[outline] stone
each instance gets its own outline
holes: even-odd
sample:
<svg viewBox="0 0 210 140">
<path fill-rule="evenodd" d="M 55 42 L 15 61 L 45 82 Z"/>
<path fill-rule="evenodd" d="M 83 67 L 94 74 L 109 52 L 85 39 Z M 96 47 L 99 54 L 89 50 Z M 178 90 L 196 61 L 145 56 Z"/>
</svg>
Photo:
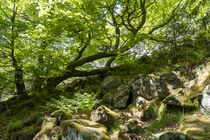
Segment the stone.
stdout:
<svg viewBox="0 0 210 140">
<path fill-rule="evenodd" d="M 123 85 L 121 86 L 116 89 L 110 91 L 105 94 L 102 99 L 102 103 L 105 104 L 111 105 L 119 109 L 123 109 L 127 107 L 128 102 L 130 95 L 130 88 L 127 86 Z"/>
<path fill-rule="evenodd" d="M 158 96 L 158 93 L 157 88 L 159 84 L 158 81 L 158 79 L 153 76 L 149 75 L 143 75 L 141 74 L 137 76 L 132 80 L 131 85 L 132 100 L 135 101 L 136 98 L 140 96 L 141 97 L 145 98 L 147 100 L 151 100 Z"/>
<path fill-rule="evenodd" d="M 202 94 L 202 96 L 200 108 L 200 112 L 203 114 L 210 114 L 210 85 L 207 85 L 203 91 Z"/>
<path fill-rule="evenodd" d="M 121 78 L 118 76 L 107 76 L 109 77 L 105 77 L 102 83 L 102 88 L 108 90 L 112 89 L 117 88 L 121 85 Z"/>
<path fill-rule="evenodd" d="M 125 132 L 128 133 L 135 133 L 137 135 L 143 134 L 144 131 L 142 127 L 141 127 L 136 119 L 130 118 L 132 119 L 130 119 L 126 122 L 122 125 L 124 126 L 121 126 L 121 130 L 124 134 Z"/>
<path fill-rule="evenodd" d="M 61 123 L 60 125 L 62 129 L 61 136 L 62 134 L 62 140 L 111 140 L 111 139 L 108 135 L 107 128 L 103 125 L 96 122 L 91 121 L 82 119 L 73 119 L 71 120 L 66 120 L 62 122 Z"/>
<path fill-rule="evenodd" d="M 177 132 L 167 132 L 165 133 L 159 137 L 159 140 L 190 140 L 188 136 L 184 134 Z"/>
<path fill-rule="evenodd" d="M 183 88 L 183 82 L 173 73 L 167 73 L 169 74 L 165 74 L 161 76 L 160 76 L 159 80 L 158 89 L 158 93 L 159 97 L 163 99 L 170 95 L 173 91 L 174 92 L 175 89 L 179 88 Z"/>
<path fill-rule="evenodd" d="M 51 129 L 57 125 L 57 120 L 56 118 L 48 117 L 47 116 L 43 118 L 43 122 L 41 128 L 41 129 L 33 139 L 34 140 L 49 140 L 49 138 L 47 134 Z"/>
<path fill-rule="evenodd" d="M 138 97 L 133 103 L 128 106 L 128 108 L 132 114 L 134 116 L 139 119 L 143 121 L 152 120 L 150 119 L 155 118 L 155 114 L 153 110 L 152 111 L 150 107 L 152 103 L 152 101 L 148 101 L 141 97 Z"/>
<path fill-rule="evenodd" d="M 145 109 L 149 102 L 143 98 L 141 97 L 140 97 L 136 98 L 136 99 L 133 103 L 128 106 L 128 108 L 131 112 L 133 115 L 134 116 L 138 118 L 139 119 L 141 119 L 143 115 L 143 110 Z"/>
<path fill-rule="evenodd" d="M 159 97 L 162 99 L 166 98 L 168 96 L 172 93 L 178 88 L 183 88 L 183 82 L 173 73 L 169 73 L 167 74 L 161 75 L 159 79 L 156 77 L 152 75 L 143 75 L 141 74 L 134 78 L 131 83 L 131 89 L 133 100 L 134 101 L 139 95 L 147 100 L 151 100 L 155 98 L 155 97 Z"/>
<path fill-rule="evenodd" d="M 174 94 L 170 95 L 163 100 L 163 103 L 167 105 L 174 106 L 183 106 L 184 105 L 181 95 L 177 94 Z"/>
<path fill-rule="evenodd" d="M 108 108 L 103 105 L 102 105 L 100 106 L 96 109 L 96 110 L 91 113 L 91 115 L 90 120 L 96 122 L 100 123 L 104 125 L 108 128 L 112 128 L 110 127 L 115 123 L 116 119 L 120 116 L 118 114 L 112 111 Z"/>
<path fill-rule="evenodd" d="M 126 86 L 122 86 L 118 88 L 117 92 L 114 93 L 113 100 L 114 106 L 119 109 L 122 109 L 127 107 L 127 105 L 130 93 L 129 87 Z"/>
</svg>

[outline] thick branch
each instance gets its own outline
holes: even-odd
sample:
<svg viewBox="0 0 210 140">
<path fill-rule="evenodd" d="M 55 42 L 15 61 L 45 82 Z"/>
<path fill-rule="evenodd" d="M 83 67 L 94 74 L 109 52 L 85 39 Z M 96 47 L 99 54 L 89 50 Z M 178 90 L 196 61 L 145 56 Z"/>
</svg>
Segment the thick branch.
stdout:
<svg viewBox="0 0 210 140">
<path fill-rule="evenodd" d="M 89 71 L 81 71 L 77 70 L 73 71 L 72 76 L 75 77 L 79 76 L 80 77 L 89 76 L 101 74 L 106 73 L 112 69 L 111 67 L 105 67 L 103 68 L 96 69 Z"/>
<path fill-rule="evenodd" d="M 96 54 L 85 58 L 70 62 L 70 63 L 67 67 L 68 70 L 72 70 L 77 67 L 80 66 L 81 66 L 86 63 L 92 62 L 96 60 L 108 57 L 116 56 L 117 55 L 116 53 L 106 52 L 100 52 Z"/>
<path fill-rule="evenodd" d="M 94 75 L 104 72 L 104 73 L 109 71 L 111 69 L 110 67 L 106 67 L 102 69 L 98 69 L 89 71 L 79 71 L 74 69 L 78 66 L 81 66 L 86 63 L 95 61 L 96 60 L 103 58 L 115 56 L 118 55 L 115 53 L 101 52 L 96 54 L 92 56 L 91 56 L 81 59 L 71 62 L 67 67 L 66 72 L 60 76 L 56 77 L 49 78 L 47 81 L 47 87 L 54 87 L 63 81 L 71 77 L 82 76 L 87 76 Z"/>
</svg>

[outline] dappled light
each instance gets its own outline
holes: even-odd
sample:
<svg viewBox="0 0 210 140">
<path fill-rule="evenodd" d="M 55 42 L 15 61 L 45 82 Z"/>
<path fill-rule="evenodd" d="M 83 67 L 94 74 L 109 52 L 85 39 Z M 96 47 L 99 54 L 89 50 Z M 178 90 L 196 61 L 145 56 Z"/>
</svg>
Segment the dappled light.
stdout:
<svg viewBox="0 0 210 140">
<path fill-rule="evenodd" d="M 0 0 L 0 140 L 158 140 L 208 140 L 210 135 L 210 71 L 209 4 L 208 0 Z"/>
</svg>

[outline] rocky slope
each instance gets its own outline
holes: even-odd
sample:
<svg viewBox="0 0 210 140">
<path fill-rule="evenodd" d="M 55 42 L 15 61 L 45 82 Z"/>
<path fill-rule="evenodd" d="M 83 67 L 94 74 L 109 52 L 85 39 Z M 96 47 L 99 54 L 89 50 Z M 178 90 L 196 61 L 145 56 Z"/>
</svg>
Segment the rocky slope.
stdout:
<svg viewBox="0 0 210 140">
<path fill-rule="evenodd" d="M 37 104 L 39 104 L 39 99 L 27 100 L 21 104 L 21 111 L 14 107 L 15 102 L 1 102 L 0 107 L 1 115 L 0 119 L 1 123 L 0 130 L 0 139 L 5 140 L 31 140 L 29 139 L 38 140 L 141 140 L 158 140 L 156 139 L 165 140 L 206 140 L 210 139 L 210 74 L 210 63 L 208 62 L 196 67 L 197 68 L 192 69 L 190 75 L 184 72 L 189 70 L 180 67 L 173 71 L 159 76 L 152 74 L 145 75 L 141 74 L 134 76 L 127 77 L 119 76 L 109 76 L 105 77 L 100 86 L 101 91 L 100 92 L 101 100 L 91 112 L 79 112 L 70 116 L 56 116 L 46 112 L 43 108 L 37 108 Z M 9 118 L 7 122 L 6 118 Z"/>
</svg>

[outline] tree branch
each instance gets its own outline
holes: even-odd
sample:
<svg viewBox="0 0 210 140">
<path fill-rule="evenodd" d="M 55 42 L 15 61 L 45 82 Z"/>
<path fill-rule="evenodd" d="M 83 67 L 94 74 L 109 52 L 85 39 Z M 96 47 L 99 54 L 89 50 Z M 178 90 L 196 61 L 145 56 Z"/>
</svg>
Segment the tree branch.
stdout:
<svg viewBox="0 0 210 140">
<path fill-rule="evenodd" d="M 145 6 L 146 0 L 141 1 L 143 0 L 139 0 L 142 13 L 142 16 L 141 21 L 135 30 L 133 30 L 132 34 L 133 32 L 133 35 L 137 34 L 140 29 L 142 28 L 146 21 L 146 11 Z"/>
<path fill-rule="evenodd" d="M 87 42 L 88 43 L 84 43 L 86 44 L 82 47 L 82 49 L 78 51 L 79 54 L 78 55 L 74 60 L 74 61 L 78 60 L 82 57 L 82 53 L 83 54 L 85 50 L 88 46 L 90 43 L 91 37 L 89 35 L 89 38 Z"/>
<path fill-rule="evenodd" d="M 116 53 L 106 52 L 100 52 L 96 54 L 85 58 L 70 62 L 68 66 L 67 65 L 67 70 L 72 70 L 77 67 L 80 66 L 81 66 L 86 63 L 92 62 L 96 60 L 108 57 L 116 56 L 117 55 Z"/>
<path fill-rule="evenodd" d="M 166 25 L 172 20 L 173 20 L 176 10 L 179 6 L 181 4 L 182 0 L 180 0 L 177 6 L 175 7 L 170 16 L 170 18 L 163 23 L 154 27 L 150 32 L 149 30 L 149 34 L 151 34 L 156 30 L 160 28 L 165 26 Z"/>
</svg>

